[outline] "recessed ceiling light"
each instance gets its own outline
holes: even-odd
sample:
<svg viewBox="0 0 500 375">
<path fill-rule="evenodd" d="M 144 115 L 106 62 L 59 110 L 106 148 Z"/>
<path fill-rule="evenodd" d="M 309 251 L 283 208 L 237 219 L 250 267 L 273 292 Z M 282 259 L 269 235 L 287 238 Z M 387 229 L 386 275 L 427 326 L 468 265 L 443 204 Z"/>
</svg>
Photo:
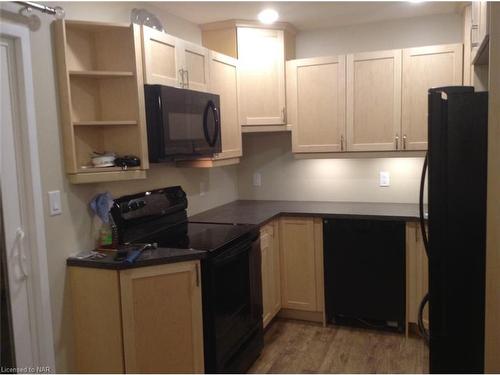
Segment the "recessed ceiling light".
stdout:
<svg viewBox="0 0 500 375">
<path fill-rule="evenodd" d="M 426 0 L 407 0 L 411 3 L 416 4 L 424 2 Z"/>
<path fill-rule="evenodd" d="M 263 10 L 258 14 L 258 18 L 262 23 L 267 24 L 271 24 L 278 20 L 279 17 L 278 12 L 272 9 L 264 9 L 266 10 Z"/>
</svg>

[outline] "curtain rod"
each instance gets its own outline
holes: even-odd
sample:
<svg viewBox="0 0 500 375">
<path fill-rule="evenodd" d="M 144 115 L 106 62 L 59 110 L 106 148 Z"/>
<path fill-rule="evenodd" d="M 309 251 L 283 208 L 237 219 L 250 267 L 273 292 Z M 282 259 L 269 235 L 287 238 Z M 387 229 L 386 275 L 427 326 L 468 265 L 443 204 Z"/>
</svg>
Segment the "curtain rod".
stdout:
<svg viewBox="0 0 500 375">
<path fill-rule="evenodd" d="M 14 1 L 16 2 L 13 2 L 18 4 L 23 5 L 27 8 L 29 8 L 37 10 L 43 13 L 50 14 L 55 16 L 58 18 L 63 18 L 64 16 L 64 9 L 58 6 L 53 8 L 39 3 L 34 2 Z"/>
</svg>

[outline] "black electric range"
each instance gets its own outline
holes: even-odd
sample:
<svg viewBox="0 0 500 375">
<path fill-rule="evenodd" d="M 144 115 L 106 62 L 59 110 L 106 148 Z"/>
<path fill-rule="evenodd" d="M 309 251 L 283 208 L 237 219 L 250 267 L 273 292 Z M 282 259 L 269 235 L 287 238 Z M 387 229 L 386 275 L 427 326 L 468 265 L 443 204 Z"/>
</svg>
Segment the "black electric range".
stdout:
<svg viewBox="0 0 500 375">
<path fill-rule="evenodd" d="M 205 371 L 209 373 L 244 373 L 260 354 L 263 346 L 261 265 L 259 234 L 258 227 L 253 225 L 212 224 L 188 222 L 186 210 L 188 203 L 186 195 L 180 186 L 175 186 L 127 196 L 116 199 L 111 210 L 111 218 L 119 244 L 156 243 L 159 248 L 182 249 L 206 252 L 207 256 L 201 260 Z M 139 259 L 149 256 L 146 251 Z"/>
</svg>

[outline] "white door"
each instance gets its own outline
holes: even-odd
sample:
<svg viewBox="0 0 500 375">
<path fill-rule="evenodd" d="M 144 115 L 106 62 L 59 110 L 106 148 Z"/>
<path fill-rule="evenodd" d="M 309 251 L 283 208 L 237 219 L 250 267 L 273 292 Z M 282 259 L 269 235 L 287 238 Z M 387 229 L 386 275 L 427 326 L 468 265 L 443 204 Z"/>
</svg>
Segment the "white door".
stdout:
<svg viewBox="0 0 500 375">
<path fill-rule="evenodd" d="M 34 320 L 31 293 L 29 282 L 30 276 L 30 260 L 28 256 L 27 239 L 24 226 L 23 209 L 20 198 L 22 189 L 19 168 L 21 162 L 16 156 L 20 149 L 19 134 L 20 111 L 18 107 L 19 93 L 17 89 L 17 70 L 14 40 L 2 36 L 0 40 L 1 72 L 1 106 L 0 157 L 0 182 L 4 228 L 6 258 L 10 298 L 16 363 L 16 367 L 35 367 L 36 358 L 34 337 L 33 333 L 36 328 L 33 324 Z"/>
</svg>

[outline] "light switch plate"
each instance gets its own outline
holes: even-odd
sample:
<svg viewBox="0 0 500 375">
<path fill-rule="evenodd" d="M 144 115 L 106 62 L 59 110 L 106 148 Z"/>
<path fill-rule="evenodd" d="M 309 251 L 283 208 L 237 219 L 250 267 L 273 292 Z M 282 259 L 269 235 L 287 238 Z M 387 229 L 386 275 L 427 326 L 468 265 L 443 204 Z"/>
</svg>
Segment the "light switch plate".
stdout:
<svg viewBox="0 0 500 375">
<path fill-rule="evenodd" d="M 382 187 L 386 187 L 390 186 L 390 173 L 387 171 L 380 171 L 379 178 L 379 186 Z"/>
<path fill-rule="evenodd" d="M 253 176 L 253 186 L 258 187 L 260 187 L 262 184 L 262 177 L 260 173 L 254 173 Z"/>
<path fill-rule="evenodd" d="M 50 191 L 48 192 L 49 200 L 49 207 L 50 215 L 53 216 L 62 214 L 61 199 L 59 190 L 55 190 L 57 191 Z"/>
</svg>

